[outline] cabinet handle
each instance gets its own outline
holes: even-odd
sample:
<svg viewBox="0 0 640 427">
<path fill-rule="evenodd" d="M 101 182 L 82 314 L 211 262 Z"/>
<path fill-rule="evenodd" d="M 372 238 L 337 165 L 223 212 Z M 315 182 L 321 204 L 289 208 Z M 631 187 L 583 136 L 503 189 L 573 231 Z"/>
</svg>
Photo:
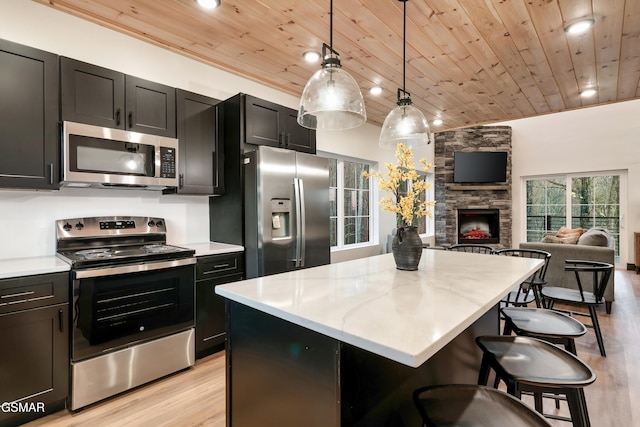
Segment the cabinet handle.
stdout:
<svg viewBox="0 0 640 427">
<path fill-rule="evenodd" d="M 279 137 L 279 142 L 280 146 L 284 147 L 285 143 L 285 137 L 284 132 L 280 132 Z"/>
<path fill-rule="evenodd" d="M 49 182 L 52 186 L 54 182 L 54 165 L 55 164 L 51 163 L 49 165 Z"/>
<path fill-rule="evenodd" d="M 119 126 L 121 121 L 121 110 L 119 107 L 116 111 L 116 125 Z"/>
<path fill-rule="evenodd" d="M 291 137 L 290 133 L 287 133 L 287 138 L 286 145 L 287 147 L 291 144 L 290 139 L 291 141 Z"/>
<path fill-rule="evenodd" d="M 179 187 L 180 189 L 184 188 L 184 174 L 179 174 Z"/>
<path fill-rule="evenodd" d="M 24 296 L 31 295 L 35 293 L 34 291 L 26 291 L 28 292 L 23 292 L 5 295 L 1 295 L 0 298 L 3 299 L 8 298 L 12 298 Z"/>
<path fill-rule="evenodd" d="M 132 128 L 133 126 L 133 113 L 131 112 L 130 111 L 128 116 L 129 124 L 129 128 Z"/>
<path fill-rule="evenodd" d="M 214 269 L 228 268 L 231 265 L 228 263 L 224 264 L 222 264 L 214 265 Z"/>
<path fill-rule="evenodd" d="M 59 320 L 59 331 L 62 332 L 63 332 L 63 311 L 64 310 L 60 309 L 58 314 Z"/>
</svg>

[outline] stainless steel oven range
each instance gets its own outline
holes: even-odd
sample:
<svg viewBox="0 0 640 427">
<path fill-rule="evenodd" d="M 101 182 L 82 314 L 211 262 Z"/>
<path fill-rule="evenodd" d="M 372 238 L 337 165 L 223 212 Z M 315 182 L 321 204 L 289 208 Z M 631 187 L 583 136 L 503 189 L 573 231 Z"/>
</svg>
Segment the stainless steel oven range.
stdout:
<svg viewBox="0 0 640 427">
<path fill-rule="evenodd" d="M 193 365 L 195 361 L 194 327 L 195 323 L 195 258 L 193 250 L 166 244 L 166 225 L 163 218 L 123 216 L 64 219 L 56 222 L 57 256 L 71 264 L 72 309 L 71 342 L 71 391 L 68 408 L 75 410 L 113 395 Z"/>
</svg>

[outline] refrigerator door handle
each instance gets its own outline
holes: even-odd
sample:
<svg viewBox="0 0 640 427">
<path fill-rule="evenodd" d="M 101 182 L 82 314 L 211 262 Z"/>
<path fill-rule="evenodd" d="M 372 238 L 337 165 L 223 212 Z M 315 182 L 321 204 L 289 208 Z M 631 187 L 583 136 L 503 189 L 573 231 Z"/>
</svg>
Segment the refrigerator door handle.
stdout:
<svg viewBox="0 0 640 427">
<path fill-rule="evenodd" d="M 301 251 L 302 241 L 301 243 L 302 235 L 302 207 L 300 193 L 300 181 L 297 177 L 293 179 L 294 191 L 295 204 L 296 222 L 296 236 L 295 240 L 296 242 L 295 255 L 293 260 L 295 267 L 300 267 Z"/>
<path fill-rule="evenodd" d="M 300 208 L 300 219 L 301 231 L 298 235 L 300 239 L 299 242 L 299 266 L 304 268 L 305 264 L 305 253 L 306 231 L 306 220 L 305 203 L 304 182 L 302 178 L 298 178 L 299 184 L 299 199 L 298 197 Z"/>
</svg>

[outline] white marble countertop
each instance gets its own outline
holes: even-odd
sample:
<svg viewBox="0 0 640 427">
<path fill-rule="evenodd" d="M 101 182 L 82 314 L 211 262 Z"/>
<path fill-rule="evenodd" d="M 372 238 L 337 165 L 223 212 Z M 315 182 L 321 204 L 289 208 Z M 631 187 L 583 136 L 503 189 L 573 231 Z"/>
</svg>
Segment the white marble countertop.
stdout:
<svg viewBox="0 0 640 427">
<path fill-rule="evenodd" d="M 180 244 L 176 245 L 179 246 L 190 249 L 194 249 L 196 251 L 195 255 L 200 256 L 239 252 L 245 251 L 243 246 L 222 243 L 214 242 L 203 242 L 201 243 Z"/>
<path fill-rule="evenodd" d="M 512 287 L 520 283 L 541 265 L 542 261 L 522 258 L 432 250 L 424 250 L 418 271 L 401 271 L 396 268 L 391 254 L 377 256 L 258 278 L 217 286 L 216 292 L 224 297 L 406 365 L 418 367 L 495 305 Z"/>
<path fill-rule="evenodd" d="M 4 259 L 0 260 L 0 279 L 34 275 L 70 271 L 70 265 L 55 256 L 43 256 L 39 257 L 18 258 L 10 259 Z"/>
</svg>

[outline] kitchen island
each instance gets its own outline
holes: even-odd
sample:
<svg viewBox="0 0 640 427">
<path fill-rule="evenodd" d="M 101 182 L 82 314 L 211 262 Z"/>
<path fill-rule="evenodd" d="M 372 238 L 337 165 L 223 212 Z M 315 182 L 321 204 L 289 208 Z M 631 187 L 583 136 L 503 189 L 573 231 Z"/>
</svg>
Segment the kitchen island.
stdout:
<svg viewBox="0 0 640 427">
<path fill-rule="evenodd" d="M 424 249 L 418 271 L 398 271 L 390 254 L 290 272 L 219 286 L 215 291 L 227 299 L 227 424 L 234 426 L 267 426 L 300 425 L 310 426 L 353 425 L 421 425 L 411 401 L 411 391 L 422 385 L 444 383 L 476 383 L 481 354 L 473 341 L 477 335 L 499 333 L 497 304 L 504 295 L 543 264 L 536 260 Z"/>
</svg>

